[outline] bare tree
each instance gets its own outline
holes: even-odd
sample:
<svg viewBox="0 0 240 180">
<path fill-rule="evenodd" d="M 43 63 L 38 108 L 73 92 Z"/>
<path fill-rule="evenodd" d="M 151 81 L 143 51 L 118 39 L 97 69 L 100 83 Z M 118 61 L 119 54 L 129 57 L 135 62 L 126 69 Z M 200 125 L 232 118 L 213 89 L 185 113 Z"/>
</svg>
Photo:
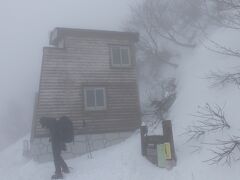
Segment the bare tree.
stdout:
<svg viewBox="0 0 240 180">
<path fill-rule="evenodd" d="M 136 31 L 140 32 L 141 37 L 141 41 L 139 44 L 139 49 L 144 52 L 145 56 L 149 59 L 157 60 L 167 64 L 173 67 L 177 67 L 178 66 L 170 61 L 174 54 L 169 48 L 166 44 L 172 44 L 176 46 L 187 48 L 194 48 L 196 45 L 196 40 L 200 32 L 199 28 L 196 25 L 201 17 L 201 9 L 200 7 L 203 3 L 199 0 L 167 0 L 169 1 L 161 0 L 144 0 L 142 4 L 138 4 L 132 8 L 132 15 L 127 25 L 130 30 Z"/>
<path fill-rule="evenodd" d="M 230 28 L 235 29 L 240 29 L 240 0 L 209 0 L 204 2 L 207 4 L 210 4 L 206 2 L 210 2 L 214 4 L 216 12 L 215 10 L 214 13 L 211 11 L 207 11 L 209 12 L 208 15 L 216 24 L 222 27 Z"/>
<path fill-rule="evenodd" d="M 210 132 L 214 132 L 218 130 L 222 130 L 225 128 L 230 128 L 230 126 L 227 121 L 224 114 L 224 108 L 217 105 L 212 106 L 207 103 L 206 102 L 205 106 L 199 106 L 199 109 L 195 115 L 192 116 L 197 117 L 201 119 L 197 121 L 196 125 L 192 125 L 187 127 L 186 132 L 183 133 L 183 134 L 188 136 L 187 142 L 188 141 L 190 141 L 194 139 L 198 139 L 197 140 L 203 135 Z"/>
<path fill-rule="evenodd" d="M 232 56 L 235 57 L 240 58 L 240 49 L 233 49 L 229 47 L 227 47 L 218 43 L 217 42 L 210 39 L 206 36 L 206 39 L 208 43 L 209 41 L 209 45 L 207 45 L 203 44 L 206 49 L 207 47 L 207 49 L 216 53 L 228 56 Z"/>
<path fill-rule="evenodd" d="M 217 164 L 223 162 L 223 164 L 226 164 L 231 165 L 232 161 L 240 160 L 240 137 L 233 136 L 235 137 L 232 137 L 228 140 L 216 140 L 216 143 L 208 143 L 208 145 L 212 145 L 216 147 L 215 150 L 211 150 L 211 151 L 214 155 L 210 158 L 204 161 L 205 162 L 207 162 L 211 164 Z"/>
<path fill-rule="evenodd" d="M 197 125 L 196 126 L 192 125 L 194 126 L 188 126 L 186 130 L 183 134 L 184 135 L 186 135 L 188 137 L 187 142 L 188 142 L 194 139 L 199 140 L 200 137 L 206 133 L 202 128 Z"/>
<path fill-rule="evenodd" d="M 227 72 L 218 71 L 216 72 L 211 72 L 206 78 L 211 81 L 211 87 L 217 87 L 221 86 L 223 87 L 227 85 L 227 84 L 231 84 L 236 85 L 239 89 L 240 87 L 240 72 L 233 73 Z"/>
<path fill-rule="evenodd" d="M 205 4 L 204 13 L 208 18 L 211 22 L 213 24 L 219 27 L 229 28 L 231 29 L 240 30 L 240 0 L 202 0 Z M 233 49 L 229 47 L 223 45 L 215 41 L 210 39 L 207 37 L 207 33 L 203 33 L 208 43 L 208 45 L 204 45 L 206 48 L 214 52 L 224 55 L 240 58 L 240 49 Z M 203 27 L 202 29 L 201 27 L 202 31 L 204 31 Z"/>
<path fill-rule="evenodd" d="M 227 121 L 224 114 L 224 107 L 219 107 L 221 106 L 217 105 L 212 106 L 207 103 L 203 107 L 199 106 L 199 110 L 198 110 L 196 115 L 193 115 L 193 116 L 201 118 L 202 119 L 198 121 L 201 128 L 206 131 L 209 132 L 209 131 L 213 131 L 225 128 L 230 128 L 230 126 Z"/>
<path fill-rule="evenodd" d="M 151 96 L 150 94 L 149 98 L 150 104 L 150 108 L 142 114 L 145 116 L 148 118 L 142 118 L 148 120 L 147 122 L 145 121 L 146 124 L 150 127 L 153 132 L 163 120 L 165 120 L 168 115 L 168 112 L 170 108 L 174 102 L 176 98 L 176 88 L 175 79 L 169 78 L 171 79 L 163 80 L 160 84 L 161 88 L 157 90 L 161 94 L 160 97 L 156 97 L 155 95 Z"/>
</svg>

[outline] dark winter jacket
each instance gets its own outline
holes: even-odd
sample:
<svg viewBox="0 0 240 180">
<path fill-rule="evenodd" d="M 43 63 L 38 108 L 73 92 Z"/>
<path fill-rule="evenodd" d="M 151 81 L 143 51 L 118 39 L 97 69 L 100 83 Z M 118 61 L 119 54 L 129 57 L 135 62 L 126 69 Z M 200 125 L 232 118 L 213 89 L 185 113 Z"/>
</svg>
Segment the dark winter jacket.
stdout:
<svg viewBox="0 0 240 180">
<path fill-rule="evenodd" d="M 50 136 L 50 140 L 52 143 L 53 147 L 58 149 L 59 150 L 66 150 L 66 145 L 62 142 L 61 142 L 60 138 L 60 134 L 58 134 L 62 132 L 59 132 L 58 127 L 57 120 L 55 118 L 43 117 L 40 119 L 40 123 L 42 127 L 43 128 L 47 128 L 49 130 Z"/>
</svg>

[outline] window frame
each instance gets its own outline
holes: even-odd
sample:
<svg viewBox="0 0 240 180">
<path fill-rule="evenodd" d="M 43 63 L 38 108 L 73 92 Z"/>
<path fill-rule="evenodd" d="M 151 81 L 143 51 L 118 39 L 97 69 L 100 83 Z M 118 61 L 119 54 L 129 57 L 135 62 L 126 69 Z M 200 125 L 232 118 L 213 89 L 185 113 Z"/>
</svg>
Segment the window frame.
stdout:
<svg viewBox="0 0 240 180">
<path fill-rule="evenodd" d="M 106 90 L 106 88 L 105 87 L 91 86 L 87 86 L 85 87 L 84 88 L 84 110 L 87 111 L 99 111 L 106 110 L 107 108 Z M 97 106 L 96 103 L 96 94 L 97 90 L 103 90 L 103 95 L 104 105 L 102 106 Z M 94 106 L 88 106 L 87 103 L 87 91 L 89 90 L 94 90 Z"/>
<path fill-rule="evenodd" d="M 129 45 L 123 45 L 111 44 L 110 47 L 110 59 L 111 65 L 112 67 L 121 68 L 127 68 L 132 66 L 131 52 L 131 49 Z M 120 58 L 121 64 L 115 64 L 113 60 L 113 50 L 114 46 L 116 49 L 116 47 L 120 49 Z M 128 53 L 127 52 L 128 58 L 128 62 L 129 62 L 128 64 L 124 64 L 122 63 L 123 59 L 122 57 L 123 57 L 122 53 L 122 49 L 127 49 Z"/>
</svg>

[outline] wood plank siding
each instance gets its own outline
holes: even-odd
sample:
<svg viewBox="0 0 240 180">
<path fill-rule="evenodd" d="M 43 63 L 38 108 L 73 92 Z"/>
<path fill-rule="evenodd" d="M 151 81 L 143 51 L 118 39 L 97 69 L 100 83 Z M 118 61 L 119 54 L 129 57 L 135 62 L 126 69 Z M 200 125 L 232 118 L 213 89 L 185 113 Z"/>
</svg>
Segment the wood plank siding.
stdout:
<svg viewBox="0 0 240 180">
<path fill-rule="evenodd" d="M 46 47 L 43 50 L 43 54 L 42 67 L 37 107 L 34 121 L 33 136 L 38 137 L 46 135 L 46 131 L 40 127 L 39 118 L 43 116 L 58 117 L 62 115 L 68 115 L 72 120 L 74 124 L 74 130 L 76 134 L 91 133 L 98 133 L 122 131 L 126 131 L 133 130 L 139 127 L 140 123 L 140 112 L 136 71 L 135 65 L 136 63 L 134 41 L 124 34 L 120 33 L 115 39 L 114 33 L 109 37 L 107 32 L 101 31 L 104 35 L 97 36 L 98 31 L 94 31 L 94 35 L 85 34 L 81 36 L 80 30 L 79 33 L 73 34 L 62 35 L 63 44 L 64 48 Z M 106 110 L 96 111 L 86 111 L 84 108 L 84 87 L 104 87 L 106 92 Z M 130 47 L 130 54 L 131 66 L 124 68 L 117 68 L 111 67 L 110 45 L 125 45 Z M 83 129 L 83 121 L 85 121 L 87 126 Z"/>
</svg>

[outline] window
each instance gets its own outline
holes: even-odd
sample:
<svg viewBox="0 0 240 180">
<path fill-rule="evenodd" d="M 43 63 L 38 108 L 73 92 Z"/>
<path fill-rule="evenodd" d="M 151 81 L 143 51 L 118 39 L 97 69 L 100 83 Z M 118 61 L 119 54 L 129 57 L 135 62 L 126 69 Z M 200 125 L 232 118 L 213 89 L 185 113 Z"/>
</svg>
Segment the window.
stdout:
<svg viewBox="0 0 240 180">
<path fill-rule="evenodd" d="M 106 99 L 105 88 L 99 87 L 86 87 L 88 88 L 84 88 L 84 94 L 85 106 L 85 110 L 105 110 L 106 108 Z"/>
<path fill-rule="evenodd" d="M 130 51 L 128 46 L 121 46 L 113 45 L 115 46 L 111 46 L 111 62 L 113 67 L 129 67 L 131 64 L 130 55 Z"/>
</svg>

